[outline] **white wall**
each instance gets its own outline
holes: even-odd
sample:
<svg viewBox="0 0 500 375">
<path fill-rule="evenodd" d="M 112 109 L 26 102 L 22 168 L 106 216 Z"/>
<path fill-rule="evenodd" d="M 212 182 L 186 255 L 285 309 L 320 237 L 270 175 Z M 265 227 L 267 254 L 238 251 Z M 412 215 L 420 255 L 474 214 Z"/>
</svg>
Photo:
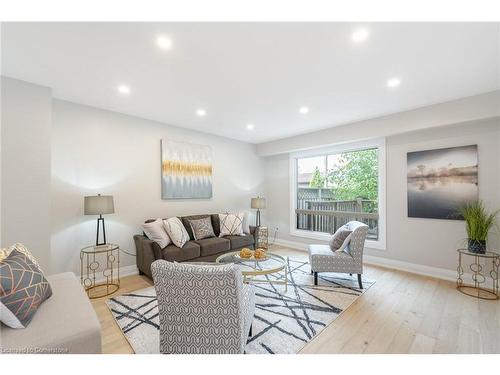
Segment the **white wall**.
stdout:
<svg viewBox="0 0 500 375">
<path fill-rule="evenodd" d="M 260 156 L 267 156 L 342 143 L 390 136 L 412 131 L 428 129 L 455 124 L 493 118 L 500 116 L 500 90 L 429 106 L 376 118 L 351 123 L 305 134 L 290 137 L 260 144 L 256 147 Z"/>
<path fill-rule="evenodd" d="M 1 82 L 2 100 L 1 179 L 1 246 L 7 246 L 17 242 L 21 242 L 28 246 L 43 268 L 47 270 L 49 266 L 50 232 L 51 168 L 51 90 L 48 88 L 13 79 L 2 77 Z"/>
<path fill-rule="evenodd" d="M 243 209 L 249 209 L 250 198 L 258 194 L 265 196 L 262 159 L 257 156 L 255 145 L 245 143 L 116 113 L 54 99 L 53 106 L 52 156 L 52 237 L 51 272 L 70 270 L 79 273 L 79 251 L 81 247 L 91 244 L 95 241 L 96 217 L 83 216 L 83 196 L 100 193 L 114 195 L 116 214 L 105 216 L 108 242 L 115 242 L 128 251 L 135 252 L 132 236 L 141 232 L 140 225 L 146 218 L 219 212 Z M 211 145 L 213 154 L 213 199 L 161 201 L 160 180 L 160 141 L 163 137 L 200 144 Z M 123 255 L 122 266 L 135 265 L 135 258 Z"/>
<path fill-rule="evenodd" d="M 478 144 L 479 160 L 479 194 L 491 210 L 500 208 L 500 119 L 495 119 L 418 131 L 386 138 L 386 178 L 387 244 L 385 251 L 370 249 L 365 250 L 368 255 L 433 267 L 455 270 L 456 266 L 456 249 L 460 242 L 466 237 L 464 223 L 459 221 L 407 218 L 406 154 L 410 151 L 474 144 Z M 268 226 L 279 226 L 279 239 L 301 243 L 312 243 L 309 240 L 289 235 L 289 212 L 290 208 L 289 189 L 289 158 L 287 153 L 266 158 L 266 175 L 268 206 L 266 213 Z M 495 249 L 499 244 L 499 239 L 496 235 L 491 237 L 491 244 Z"/>
</svg>

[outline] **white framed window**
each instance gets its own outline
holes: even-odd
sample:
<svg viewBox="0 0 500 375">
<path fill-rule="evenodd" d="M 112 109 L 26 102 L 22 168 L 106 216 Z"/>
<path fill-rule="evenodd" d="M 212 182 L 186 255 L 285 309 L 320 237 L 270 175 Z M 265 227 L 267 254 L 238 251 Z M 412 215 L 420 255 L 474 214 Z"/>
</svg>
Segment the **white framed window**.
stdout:
<svg viewBox="0 0 500 375">
<path fill-rule="evenodd" d="M 344 144 L 298 152 L 290 154 L 290 235 L 328 241 L 332 233 L 348 221 L 357 220 L 365 223 L 370 227 L 366 243 L 368 248 L 385 250 L 386 243 L 385 210 L 385 138 Z"/>
</svg>

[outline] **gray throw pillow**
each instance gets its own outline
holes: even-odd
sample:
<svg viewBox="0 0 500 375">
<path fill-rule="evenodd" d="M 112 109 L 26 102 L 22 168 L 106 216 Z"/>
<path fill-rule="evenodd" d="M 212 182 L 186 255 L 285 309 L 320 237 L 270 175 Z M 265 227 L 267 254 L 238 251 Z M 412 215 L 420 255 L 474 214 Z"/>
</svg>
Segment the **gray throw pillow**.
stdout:
<svg viewBox="0 0 500 375">
<path fill-rule="evenodd" d="M 193 234 L 194 240 L 200 240 L 206 238 L 215 237 L 215 236 L 210 217 L 207 217 L 199 219 L 190 219 L 189 221 Z"/>
<path fill-rule="evenodd" d="M 0 321 L 8 326 L 12 328 L 25 328 L 31 321 L 40 305 L 53 294 L 50 286 L 39 267 L 26 255 L 14 249 L 7 258 L 0 262 Z"/>
<path fill-rule="evenodd" d="M 344 248 L 346 244 L 345 243 L 347 239 L 348 239 L 352 232 L 351 230 L 344 228 L 346 227 L 341 227 L 333 234 L 330 240 L 329 244 L 332 251 L 336 251 Z"/>
</svg>

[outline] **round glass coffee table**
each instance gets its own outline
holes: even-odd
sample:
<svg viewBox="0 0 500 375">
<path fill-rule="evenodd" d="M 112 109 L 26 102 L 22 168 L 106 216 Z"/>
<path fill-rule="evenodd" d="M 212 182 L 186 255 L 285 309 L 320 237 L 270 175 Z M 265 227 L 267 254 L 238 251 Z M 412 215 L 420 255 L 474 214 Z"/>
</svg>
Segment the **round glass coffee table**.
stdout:
<svg viewBox="0 0 500 375">
<path fill-rule="evenodd" d="M 237 264 L 240 267 L 245 283 L 263 283 L 280 284 L 285 285 L 285 293 L 287 290 L 287 279 L 288 277 L 287 262 L 286 258 L 274 253 L 266 252 L 266 259 L 256 259 L 254 258 L 246 259 L 239 257 L 239 250 L 221 255 L 216 259 L 216 263 L 224 264 L 231 263 Z M 278 274 L 283 271 L 284 273 L 284 278 Z M 266 277 L 273 274 L 274 278 Z M 267 276 L 264 278 L 258 276 L 260 276 Z"/>
</svg>

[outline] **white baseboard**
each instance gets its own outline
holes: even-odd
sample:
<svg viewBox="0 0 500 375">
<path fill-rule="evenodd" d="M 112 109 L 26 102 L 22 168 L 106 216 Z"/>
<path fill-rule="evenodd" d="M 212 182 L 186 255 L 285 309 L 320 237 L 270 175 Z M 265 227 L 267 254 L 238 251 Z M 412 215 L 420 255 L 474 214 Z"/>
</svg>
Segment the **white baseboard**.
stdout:
<svg viewBox="0 0 500 375">
<path fill-rule="evenodd" d="M 428 266 L 391 259 L 379 257 L 368 255 L 363 255 L 363 262 L 366 264 L 378 266 L 407 272 L 420 275 L 451 281 L 456 281 L 457 277 L 457 272 L 452 270 L 435 267 Z"/>
<path fill-rule="evenodd" d="M 308 244 L 303 243 L 299 242 L 285 240 L 277 238 L 276 239 L 274 242 L 274 244 L 299 250 L 307 251 L 308 247 Z"/>
<path fill-rule="evenodd" d="M 446 280 L 451 281 L 456 281 L 457 277 L 456 271 L 452 270 L 428 266 L 402 261 L 370 255 L 364 255 L 363 260 L 365 264 L 378 266 L 398 270 L 420 275 Z M 280 239 L 276 239 L 275 244 L 299 250 L 307 251 L 308 245 L 304 243 Z"/>
</svg>

